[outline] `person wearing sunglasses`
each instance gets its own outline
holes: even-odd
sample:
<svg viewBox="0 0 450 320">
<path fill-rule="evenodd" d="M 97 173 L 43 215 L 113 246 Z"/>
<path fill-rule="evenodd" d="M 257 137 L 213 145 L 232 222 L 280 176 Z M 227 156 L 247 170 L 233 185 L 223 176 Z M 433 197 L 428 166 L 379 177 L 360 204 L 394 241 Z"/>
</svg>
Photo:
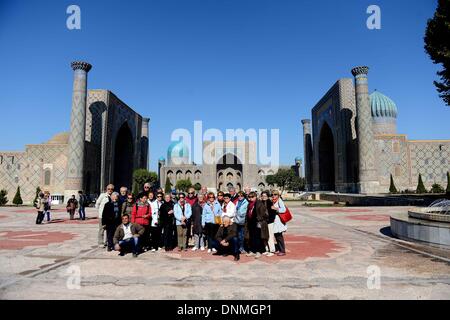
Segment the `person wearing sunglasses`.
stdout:
<svg viewBox="0 0 450 320">
<path fill-rule="evenodd" d="M 187 251 L 187 231 L 188 221 L 191 217 L 192 211 L 190 204 L 186 202 L 185 198 L 186 198 L 184 193 L 179 193 L 179 199 L 177 203 L 174 207 L 174 215 L 176 223 L 177 229 L 178 251 Z"/>
<path fill-rule="evenodd" d="M 216 217 L 220 218 L 222 213 L 221 205 L 216 201 L 215 196 L 213 192 L 209 192 L 207 195 L 207 202 L 203 208 L 202 215 L 202 228 L 206 231 L 208 252 L 209 253 L 213 252 L 213 253 L 217 252 L 217 243 L 215 239 L 215 236 L 220 226 L 221 225 L 216 223 Z"/>
<path fill-rule="evenodd" d="M 160 226 L 162 230 L 163 234 L 163 245 L 166 252 L 173 250 L 175 238 L 174 235 L 176 231 L 174 217 L 174 203 L 172 200 L 171 194 L 164 194 L 164 201 L 161 206 L 159 210 L 159 216 Z"/>
<path fill-rule="evenodd" d="M 268 222 L 269 238 L 266 243 L 266 250 L 263 254 L 267 256 L 273 256 L 276 249 L 275 246 L 275 238 L 273 229 L 275 218 L 277 214 L 277 211 L 273 209 L 273 205 L 271 199 L 270 200 L 271 197 L 269 191 L 263 191 L 261 194 L 261 200 L 266 206 L 269 215 Z"/>
<path fill-rule="evenodd" d="M 102 223 L 102 215 L 105 204 L 111 201 L 111 195 L 114 191 L 114 184 L 110 184 L 106 186 L 106 191 L 99 196 L 95 204 L 95 207 L 98 211 L 99 224 L 98 237 L 98 245 L 101 247 L 106 247 L 107 243 L 105 237 L 105 228 L 106 228 Z"/>
<path fill-rule="evenodd" d="M 276 189 L 272 194 L 272 202 L 273 204 L 271 209 L 276 212 L 276 214 L 273 225 L 273 230 L 278 250 L 277 255 L 282 256 L 286 255 L 285 247 L 285 243 L 283 233 L 287 231 L 287 225 L 283 224 L 279 216 L 279 213 L 286 213 L 286 208 L 283 201 L 280 196 L 280 192 Z"/>
<path fill-rule="evenodd" d="M 203 251 L 205 250 L 205 244 L 204 233 L 202 225 L 202 216 L 203 208 L 205 205 L 205 199 L 203 195 L 199 193 L 198 197 L 198 201 L 192 206 L 192 214 L 191 219 L 192 227 L 192 231 L 194 238 L 194 246 L 192 249 L 192 251 L 200 250 Z"/>
<path fill-rule="evenodd" d="M 132 209 L 135 203 L 133 195 L 128 193 L 126 199 L 126 200 L 122 205 L 121 210 L 121 214 L 123 215 L 128 213 L 131 218 L 132 210 Z"/>
<path fill-rule="evenodd" d="M 237 233 L 239 249 L 240 253 L 245 254 L 246 254 L 246 252 L 244 246 L 245 225 L 247 213 L 248 204 L 248 200 L 245 198 L 245 194 L 243 191 L 239 191 L 238 194 L 238 200 L 236 206 L 236 210 L 235 223 L 237 227 Z"/>
<path fill-rule="evenodd" d="M 163 203 L 163 194 L 158 192 L 155 201 L 151 202 L 152 209 L 151 230 L 151 241 L 150 245 L 151 249 L 151 252 L 155 252 L 161 249 L 162 245 L 161 240 L 162 230 L 160 224 L 160 219 L 159 217 L 160 209 Z"/>
<path fill-rule="evenodd" d="M 188 193 L 186 198 L 185 199 L 185 200 L 193 209 L 194 204 L 198 202 L 198 198 L 193 187 L 191 187 L 188 189 Z M 187 221 L 186 232 L 186 242 L 187 240 L 186 246 L 187 248 L 189 243 L 192 238 L 192 230 L 191 219 L 188 219 Z"/>
<path fill-rule="evenodd" d="M 265 252 L 265 243 L 269 240 L 268 219 L 268 211 L 266 206 L 264 202 L 257 199 L 257 196 L 255 192 L 250 192 L 248 196 L 247 220 L 245 233 L 245 237 L 249 242 L 249 252 L 246 256 L 251 257 L 260 258 L 263 252 Z"/>
</svg>

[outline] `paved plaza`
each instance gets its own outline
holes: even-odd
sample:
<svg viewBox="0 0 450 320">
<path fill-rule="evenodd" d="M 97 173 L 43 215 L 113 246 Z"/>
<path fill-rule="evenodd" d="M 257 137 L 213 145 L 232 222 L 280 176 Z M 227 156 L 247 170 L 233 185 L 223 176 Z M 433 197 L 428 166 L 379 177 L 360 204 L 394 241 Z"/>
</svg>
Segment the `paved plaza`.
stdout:
<svg viewBox="0 0 450 320">
<path fill-rule="evenodd" d="M 0 299 L 222 299 L 444 299 L 450 299 L 450 251 L 410 243 L 392 238 L 389 232 L 389 214 L 407 211 L 408 207 L 307 207 L 295 202 L 286 202 L 294 215 L 294 220 L 289 223 L 287 235 L 287 255 L 283 257 L 263 257 L 258 260 L 243 256 L 239 262 L 234 262 L 232 257 L 218 257 L 202 252 L 143 253 L 136 259 L 130 255 L 119 257 L 116 252 L 107 252 L 96 245 L 98 222 L 95 209 L 90 208 L 87 213 L 89 219 L 85 221 L 71 221 L 63 208 L 52 210 L 53 222 L 35 226 L 35 210 L 30 207 L 0 207 Z M 367 277 L 375 274 L 379 267 L 381 277 L 378 290 L 375 282 Z M 79 270 L 81 278 L 78 289 L 76 275 Z"/>
</svg>

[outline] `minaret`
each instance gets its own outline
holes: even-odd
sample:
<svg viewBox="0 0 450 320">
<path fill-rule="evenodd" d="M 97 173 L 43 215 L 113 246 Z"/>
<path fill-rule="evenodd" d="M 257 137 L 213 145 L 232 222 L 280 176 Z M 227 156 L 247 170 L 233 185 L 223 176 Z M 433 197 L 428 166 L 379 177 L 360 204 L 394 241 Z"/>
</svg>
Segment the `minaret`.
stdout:
<svg viewBox="0 0 450 320">
<path fill-rule="evenodd" d="M 148 160 L 149 154 L 148 156 L 149 146 L 149 123 L 150 119 L 148 118 L 142 118 L 141 137 L 141 151 L 140 149 L 141 155 L 141 162 L 140 167 L 143 168 L 148 169 Z"/>
<path fill-rule="evenodd" d="M 312 149 L 311 123 L 310 118 L 301 120 L 303 127 L 303 134 L 304 156 L 304 162 L 306 186 L 305 186 L 307 191 L 312 191 L 312 158 L 313 154 Z"/>
<path fill-rule="evenodd" d="M 372 120 L 369 95 L 368 92 L 368 66 L 360 66 L 352 69 L 351 71 L 355 79 L 355 85 L 356 107 L 358 154 L 359 171 L 358 188 L 358 192 L 364 194 L 376 193 L 378 191 L 379 183 L 376 178 L 375 157 L 375 148 L 372 124 Z"/>
<path fill-rule="evenodd" d="M 87 74 L 92 67 L 89 63 L 79 61 L 71 62 L 71 66 L 74 71 L 73 92 L 72 99 L 71 122 L 70 132 L 68 146 L 68 158 L 65 182 L 65 202 L 69 199 L 72 194 L 77 195 L 78 190 L 83 190 L 84 164 L 85 142 L 86 112 L 87 84 Z"/>
</svg>

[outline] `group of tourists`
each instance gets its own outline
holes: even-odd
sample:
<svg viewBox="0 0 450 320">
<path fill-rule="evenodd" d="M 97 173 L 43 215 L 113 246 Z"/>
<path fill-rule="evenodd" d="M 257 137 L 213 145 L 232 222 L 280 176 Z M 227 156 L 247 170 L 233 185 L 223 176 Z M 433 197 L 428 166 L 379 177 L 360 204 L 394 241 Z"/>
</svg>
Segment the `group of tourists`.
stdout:
<svg viewBox="0 0 450 320">
<path fill-rule="evenodd" d="M 164 193 L 162 189 L 153 191 L 147 182 L 140 193 L 135 197 L 123 186 L 116 193 L 112 184 L 108 185 L 105 192 L 98 197 L 95 206 L 98 210 L 99 220 L 98 242 L 101 247 L 106 247 L 108 251 L 117 250 L 121 256 L 131 251 L 134 257 L 145 251 L 155 252 L 160 250 L 171 251 L 177 248 L 179 252 L 187 251 L 190 246 L 192 251 L 206 251 L 214 255 L 233 255 L 236 262 L 240 259 L 240 254 L 245 254 L 249 257 L 260 258 L 261 256 L 286 255 L 286 250 L 283 234 L 287 229 L 286 223 L 290 220 L 291 216 L 278 191 L 257 193 L 249 190 L 237 192 L 232 186 L 227 193 L 220 191 L 216 194 L 203 188 L 197 194 L 194 188 L 190 188 L 187 193 Z"/>
</svg>

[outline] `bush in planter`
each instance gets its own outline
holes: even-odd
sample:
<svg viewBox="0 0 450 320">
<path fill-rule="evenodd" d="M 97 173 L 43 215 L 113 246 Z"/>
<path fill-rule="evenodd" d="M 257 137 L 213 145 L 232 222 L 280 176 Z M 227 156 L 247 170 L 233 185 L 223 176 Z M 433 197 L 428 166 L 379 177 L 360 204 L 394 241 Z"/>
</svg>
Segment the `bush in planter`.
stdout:
<svg viewBox="0 0 450 320">
<path fill-rule="evenodd" d="M 416 188 L 416 193 L 420 194 L 427 193 L 427 191 L 424 185 L 421 174 L 419 174 L 418 183 L 417 190 Z"/>
</svg>

